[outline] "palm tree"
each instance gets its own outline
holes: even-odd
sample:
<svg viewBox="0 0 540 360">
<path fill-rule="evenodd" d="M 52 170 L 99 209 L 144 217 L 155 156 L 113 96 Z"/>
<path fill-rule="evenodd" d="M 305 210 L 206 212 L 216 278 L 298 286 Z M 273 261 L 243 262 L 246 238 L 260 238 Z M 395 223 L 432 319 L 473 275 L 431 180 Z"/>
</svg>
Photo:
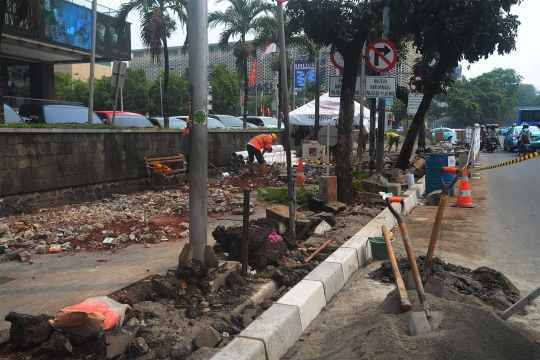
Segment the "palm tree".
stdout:
<svg viewBox="0 0 540 360">
<path fill-rule="evenodd" d="M 169 69 L 169 60 L 167 42 L 168 39 L 177 28 L 177 24 L 174 17 L 177 17 L 181 28 L 187 27 L 188 18 L 187 14 L 188 4 L 188 0 L 132 0 L 121 5 L 117 17 L 117 27 L 120 32 L 127 31 L 126 22 L 128 14 L 134 11 L 138 12 L 141 19 L 141 38 L 142 42 L 149 51 L 151 56 L 151 61 L 160 63 L 163 55 L 164 63 L 163 104 L 164 120 L 164 126 L 169 128 L 169 95 L 168 91 Z"/>
<path fill-rule="evenodd" d="M 7 7 L 8 3 L 11 8 L 15 9 L 15 13 L 13 15 L 13 24 L 18 25 L 21 29 L 26 28 L 29 32 L 36 29 L 41 22 L 41 17 L 44 6 L 44 0 L 0 0 L 0 35 L 3 31 L 3 29 Z M 0 124 L 5 124 L 3 105 L 0 108 Z M 0 85 L 0 96 L 1 104 L 3 104 L 3 87 Z M 2 73 L 0 71 L 0 84 L 3 84 Z M 1 36 L 0 38 L 0 49 L 1 47 Z M 1 67 L 1 60 L 0 62 L 0 69 Z"/>
<path fill-rule="evenodd" d="M 265 16 L 260 19 L 258 23 L 257 34 L 252 44 L 257 48 L 262 48 L 271 43 L 279 44 L 279 29 L 277 7 L 274 7 L 269 16 Z M 287 46 L 291 46 L 306 49 L 308 53 L 308 59 L 313 62 L 318 54 L 317 50 L 318 48 L 311 40 L 311 39 L 304 35 L 293 34 L 290 30 L 289 25 L 289 19 L 284 12 L 284 27 L 285 43 Z M 278 73 L 278 114 L 285 111 L 282 107 L 282 99 L 281 74 L 280 58 L 276 56 L 275 62 L 272 66 Z M 279 114 L 278 116 L 279 121 L 278 123 L 281 127 L 281 120 Z M 292 77 L 288 76 L 289 82 Z"/>
<path fill-rule="evenodd" d="M 259 22 L 263 14 L 267 14 L 274 7 L 263 0 L 216 0 L 215 4 L 227 1 L 231 4 L 224 12 L 220 11 L 216 11 L 209 14 L 208 21 L 210 28 L 214 28 L 221 25 L 224 29 L 220 36 L 218 45 L 220 49 L 226 50 L 230 39 L 239 35 L 240 39 L 235 45 L 234 54 L 237 59 L 236 63 L 238 74 L 244 78 L 244 103 L 243 126 L 246 129 L 248 94 L 249 87 L 248 78 L 247 60 L 253 50 L 253 45 L 246 43 L 246 35 L 256 33 L 256 29 L 260 27 Z"/>
</svg>

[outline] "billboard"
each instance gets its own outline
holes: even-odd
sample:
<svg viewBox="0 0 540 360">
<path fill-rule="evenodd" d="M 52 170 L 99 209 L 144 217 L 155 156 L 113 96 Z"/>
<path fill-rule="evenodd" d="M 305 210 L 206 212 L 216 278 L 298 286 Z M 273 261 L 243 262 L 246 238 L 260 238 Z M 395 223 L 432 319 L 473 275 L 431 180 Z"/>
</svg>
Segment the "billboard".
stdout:
<svg viewBox="0 0 540 360">
<path fill-rule="evenodd" d="M 27 25 L 17 26 L 13 20 L 13 15 L 16 9 L 14 4 L 8 0 L 3 31 L 8 32 L 15 33 L 19 35 L 37 39 L 44 42 L 61 44 L 66 46 L 90 51 L 92 43 L 92 13 L 90 9 L 62 0 L 44 0 L 44 5 L 41 20 L 36 29 L 30 31 Z M 106 56 L 111 56 L 130 59 L 131 46 L 129 31 L 125 38 L 120 39 L 118 36 L 112 34 L 115 18 L 98 13 L 98 23 L 101 23 L 107 29 L 103 33 L 102 47 L 99 47 L 99 40 L 96 46 L 96 53 Z M 98 34 L 98 41 L 100 37 Z"/>
<path fill-rule="evenodd" d="M 309 82 L 315 83 L 316 74 L 315 65 L 314 63 L 307 60 L 294 60 L 294 92 L 298 95 L 303 92 L 305 86 Z M 320 77 L 322 83 L 325 78 L 325 59 L 322 59 L 320 63 Z"/>
<path fill-rule="evenodd" d="M 131 59 L 131 52 L 130 27 L 128 26 L 127 31 L 124 35 L 118 34 L 115 28 L 115 18 L 104 15 L 98 12 L 97 16 L 96 35 L 97 39 L 96 48 L 96 53 L 100 54 L 113 55 L 113 56 L 125 59 Z"/>
</svg>

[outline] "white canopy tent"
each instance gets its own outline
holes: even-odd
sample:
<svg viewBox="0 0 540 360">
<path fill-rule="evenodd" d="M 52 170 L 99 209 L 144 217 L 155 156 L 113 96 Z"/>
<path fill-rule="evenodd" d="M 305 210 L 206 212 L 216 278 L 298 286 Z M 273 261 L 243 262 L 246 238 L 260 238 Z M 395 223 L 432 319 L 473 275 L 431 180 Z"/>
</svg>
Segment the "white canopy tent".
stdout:
<svg viewBox="0 0 540 360">
<path fill-rule="evenodd" d="M 339 117 L 340 103 L 340 97 L 329 97 L 328 93 L 324 93 L 319 100 L 319 122 L 320 126 L 326 126 L 329 122 L 332 126 Z M 289 121 L 290 125 L 315 126 L 315 100 L 314 100 L 294 110 L 289 113 Z M 370 110 L 364 106 L 364 118 L 363 122 L 364 128 L 364 133 L 369 133 L 370 115 Z M 355 106 L 354 115 L 354 124 L 359 125 L 360 123 L 360 105 L 358 102 L 354 102 Z"/>
</svg>

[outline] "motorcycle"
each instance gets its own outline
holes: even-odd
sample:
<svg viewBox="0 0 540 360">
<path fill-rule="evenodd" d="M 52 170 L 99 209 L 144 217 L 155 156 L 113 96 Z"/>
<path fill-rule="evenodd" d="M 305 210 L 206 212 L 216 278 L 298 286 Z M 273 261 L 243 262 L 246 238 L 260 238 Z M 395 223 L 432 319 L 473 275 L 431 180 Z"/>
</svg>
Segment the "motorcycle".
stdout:
<svg viewBox="0 0 540 360">
<path fill-rule="evenodd" d="M 520 143 L 520 144 L 518 152 L 518 156 L 522 156 L 527 154 L 529 153 L 533 153 L 534 151 L 531 147 L 530 142 L 529 140 L 525 140 Z"/>
<path fill-rule="evenodd" d="M 500 145 L 498 139 L 496 135 L 491 135 L 485 138 L 485 150 L 491 153 L 493 153 L 495 149 L 497 152 Z"/>
</svg>

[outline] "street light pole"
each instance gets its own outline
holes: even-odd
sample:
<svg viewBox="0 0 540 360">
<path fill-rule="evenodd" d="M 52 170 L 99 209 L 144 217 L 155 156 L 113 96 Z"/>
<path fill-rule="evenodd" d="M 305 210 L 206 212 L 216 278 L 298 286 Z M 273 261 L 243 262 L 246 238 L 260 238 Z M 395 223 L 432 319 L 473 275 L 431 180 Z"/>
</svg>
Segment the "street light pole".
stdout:
<svg viewBox="0 0 540 360">
<path fill-rule="evenodd" d="M 295 198 L 294 181 L 292 177 L 292 165 L 290 139 L 289 115 L 288 106 L 288 93 L 286 63 L 286 53 L 284 28 L 283 7 L 283 3 L 288 0 L 278 0 L 277 8 L 278 10 L 279 34 L 280 61 L 281 71 L 281 81 L 283 101 L 284 123 L 285 128 L 284 135 L 286 155 L 287 171 L 288 195 L 290 229 L 294 238 L 296 237 L 295 224 L 296 217 L 295 212 Z"/>
<path fill-rule="evenodd" d="M 94 88 L 95 63 L 96 43 L 96 33 L 97 11 L 97 0 L 92 0 L 92 36 L 91 55 L 90 72 L 89 93 L 88 116 L 88 123 L 92 125 L 93 117 Z"/>
</svg>

